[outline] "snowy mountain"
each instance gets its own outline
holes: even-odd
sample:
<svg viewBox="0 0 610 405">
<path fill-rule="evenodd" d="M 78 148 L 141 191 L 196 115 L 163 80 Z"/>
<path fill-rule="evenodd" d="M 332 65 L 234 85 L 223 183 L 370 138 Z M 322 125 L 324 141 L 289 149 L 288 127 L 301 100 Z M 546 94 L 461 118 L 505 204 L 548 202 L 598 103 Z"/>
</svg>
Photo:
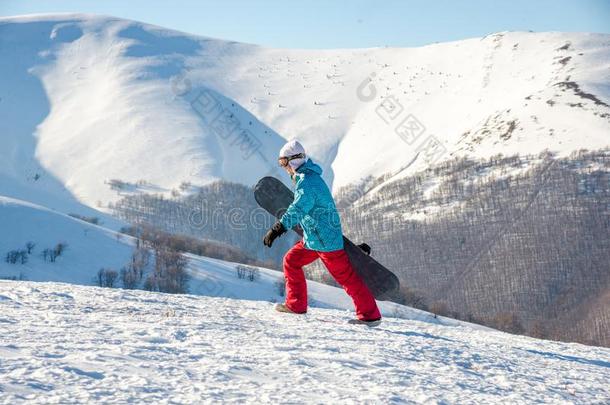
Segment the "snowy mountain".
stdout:
<svg viewBox="0 0 610 405">
<path fill-rule="evenodd" d="M 275 172 L 277 151 L 286 139 L 298 137 L 322 166 L 334 190 L 369 176 L 410 173 L 453 156 L 487 157 L 498 154 L 535 153 L 547 148 L 564 155 L 581 148 L 597 149 L 609 146 L 610 62 L 610 36 L 598 34 L 504 32 L 481 38 L 405 49 L 383 48 L 352 50 L 300 50 L 274 49 L 190 35 L 141 23 L 109 17 L 67 14 L 0 18 L 0 187 L 2 194 L 66 211 L 101 207 L 127 193 L 139 191 L 168 194 L 185 182 L 200 185 L 219 179 L 251 185 L 263 175 Z"/>
<path fill-rule="evenodd" d="M 65 14 L 0 18 L 0 230 L 0 254 L 23 250 L 29 241 L 35 245 L 22 264 L 0 263 L 0 277 L 92 284 L 99 268 L 120 269 L 131 257 L 134 240 L 114 232 L 127 222 L 112 216 L 111 206 L 127 196 L 156 195 L 152 201 L 158 212 L 182 215 L 169 226 L 198 237 L 208 229 L 192 231 L 192 208 L 201 202 L 199 186 L 222 180 L 227 184 L 207 188 L 208 195 L 242 187 L 232 197 L 213 201 L 222 207 L 244 208 L 233 200 L 264 175 L 277 175 L 276 153 L 287 139 L 299 138 L 323 169 L 325 178 L 349 209 L 345 215 L 350 232 L 362 240 L 394 240 L 374 250 L 383 263 L 403 264 L 392 270 L 406 272 L 410 284 L 445 294 L 445 285 L 466 285 L 454 291 L 453 303 L 476 302 L 476 309 L 505 308 L 508 299 L 520 298 L 513 308 L 534 314 L 529 298 L 561 313 L 547 315 L 572 320 L 582 312 L 594 313 L 595 336 L 608 335 L 607 284 L 596 275 L 607 255 L 608 236 L 592 241 L 585 228 L 599 217 L 575 217 L 574 235 L 564 232 L 555 245 L 541 242 L 539 223 L 530 220 L 533 229 L 520 228 L 495 247 L 504 259 L 491 250 L 515 221 L 497 209 L 495 175 L 521 186 L 522 194 L 506 192 L 501 202 L 522 217 L 548 180 L 529 166 L 486 167 L 480 173 L 461 163 L 446 163 L 458 156 L 485 160 L 497 155 L 536 155 L 547 148 L 561 158 L 581 149 L 597 151 L 610 147 L 610 38 L 609 34 L 504 32 L 479 38 L 414 48 L 386 48 L 327 50 L 274 49 L 187 34 L 142 23 L 105 16 Z M 196 294 L 268 301 L 279 300 L 275 285 L 279 274 L 262 268 L 257 288 L 235 277 L 236 264 L 190 255 L 190 292 Z M 608 168 L 602 151 L 591 167 L 552 168 L 558 184 L 582 198 L 596 199 L 597 206 L 580 201 L 571 212 L 600 211 Z M 352 309 L 343 292 L 312 283 L 312 297 L 317 308 Z M 237 227 L 216 238 L 253 254 L 261 229 L 237 234 Z M 462 207 L 486 208 L 477 214 L 484 220 L 461 234 L 448 231 L 467 223 L 455 213 Z M 383 302 L 384 315 L 406 312 L 405 318 L 430 320 L 430 314 Z M 474 190 L 485 198 L 464 204 L 453 189 Z M 590 265 L 562 247 L 573 242 L 577 252 L 596 253 Z M 189 198 L 186 216 L 169 203 L 168 197 Z M 406 269 L 404 254 L 411 249 L 424 258 Z M 516 255 L 527 258 L 519 273 L 507 273 Z M 553 234 L 560 217 L 541 209 Z M 65 245 L 67 250 L 51 263 L 44 254 Z M 363 230 L 362 207 L 368 207 L 373 226 Z M 543 259 L 531 247 L 545 246 L 547 252 L 564 254 Z M 445 162 L 442 178 L 423 171 Z M 390 232 L 382 226 L 386 220 L 402 219 Z M 576 176 L 583 172 L 600 174 L 594 182 Z M 167 219 L 146 205 L 145 210 L 161 223 Z M 98 219 L 100 227 L 66 215 Z M 436 217 L 437 235 L 424 226 Z M 489 251 L 476 269 L 470 261 Z M 454 168 L 461 165 L 465 176 L 459 179 Z M 278 246 L 264 258 L 278 258 Z M 133 210 L 131 219 L 142 219 L 141 211 Z M 587 295 L 592 303 L 583 306 L 581 295 Z M 521 282 L 536 293 L 526 295 Z M 495 285 L 506 298 L 486 286 Z M 451 223 L 440 214 L 459 218 Z M 546 164 L 542 158 L 524 161 Z M 475 281 L 461 276 L 467 270 Z M 415 226 L 422 237 L 413 239 Z M 359 187 L 372 181 L 374 188 Z M 578 284 L 579 294 L 569 289 Z"/>
<path fill-rule="evenodd" d="M 215 234 L 202 227 L 193 232 L 193 213 L 206 199 L 217 208 L 238 208 L 247 213 L 256 209 L 248 188 L 264 175 L 277 175 L 276 153 L 287 139 L 299 138 L 323 169 L 344 210 L 345 225 L 362 240 L 388 240 L 375 254 L 391 261 L 413 285 L 487 312 L 511 305 L 538 318 L 534 307 L 544 301 L 545 315 L 558 325 L 589 333 L 592 342 L 605 341 L 609 322 L 607 280 L 598 274 L 607 254 L 608 237 L 590 238 L 604 232 L 603 211 L 610 129 L 610 36 L 598 34 L 505 32 L 468 40 L 405 49 L 305 50 L 275 49 L 191 35 L 133 21 L 104 16 L 65 14 L 0 18 L 0 255 L 0 294 L 0 403 L 87 402 L 205 402 L 228 400 L 243 402 L 359 402 L 478 403 L 499 402 L 606 403 L 610 397 L 609 349 L 515 336 L 390 302 L 379 302 L 385 320 L 377 330 L 350 326 L 345 321 L 353 317 L 353 306 L 343 290 L 309 281 L 310 313 L 300 317 L 273 312 L 271 303 L 283 300 L 281 272 L 186 253 L 189 294 L 179 295 L 96 287 L 100 269 L 118 271 L 132 261 L 137 240 L 116 230 L 127 223 L 156 222 L 167 231 L 220 240 L 255 256 L 261 228 Z M 474 164 L 454 157 L 485 159 L 498 155 L 537 154 L 547 148 L 562 158 L 584 148 L 598 152 L 560 162 L 544 176 L 520 163 L 547 164 L 543 158 L 508 158 Z M 573 200 L 567 208 L 573 233 L 555 227 L 564 196 Z M 286 237 L 258 259 L 275 258 L 291 240 Z M 525 258 L 518 272 L 506 273 L 516 254 Z M 384 226 L 386 217 L 404 220 L 391 230 Z M 531 225 L 506 233 L 517 218 Z M 588 267 L 565 246 L 588 255 Z M 466 223 L 460 215 L 472 222 L 465 232 L 450 232 Z M 541 193 L 555 210 L 533 200 Z M 528 250 L 536 246 L 550 252 L 544 257 Z M 541 231 L 563 235 L 550 242 Z M 488 178 L 507 178 L 502 188 Z M 365 227 L 362 206 L 373 220 Z M 467 200 L 454 190 L 468 190 Z M 550 183 L 555 193 L 543 193 Z"/>
<path fill-rule="evenodd" d="M 389 318 L 378 328 L 370 329 L 345 324 L 346 314 L 336 310 L 314 308 L 304 317 L 273 312 L 271 303 L 185 295 L 172 295 L 61 284 L 0 281 L 0 325 L 0 403 L 174 402 L 181 403 L 231 401 L 243 403 L 293 402 L 336 403 L 572 403 L 603 404 L 610 398 L 610 349 L 538 340 L 499 332 L 478 330 L 465 325 L 442 326 L 420 321 Z"/>
</svg>

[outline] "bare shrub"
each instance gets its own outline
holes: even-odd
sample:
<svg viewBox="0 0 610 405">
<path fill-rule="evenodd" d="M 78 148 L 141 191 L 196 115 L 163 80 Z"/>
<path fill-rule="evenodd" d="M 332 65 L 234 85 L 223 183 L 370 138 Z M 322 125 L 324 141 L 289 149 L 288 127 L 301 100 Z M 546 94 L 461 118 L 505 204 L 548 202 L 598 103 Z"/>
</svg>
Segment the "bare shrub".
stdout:
<svg viewBox="0 0 610 405">
<path fill-rule="evenodd" d="M 126 227 L 121 229 L 122 232 L 138 238 L 137 243 L 142 240 L 149 246 L 153 247 L 159 245 L 164 245 L 181 252 L 188 252 L 200 256 L 204 256 L 222 260 L 273 268 L 273 262 L 262 262 L 247 255 L 242 251 L 235 247 L 221 242 L 209 240 L 202 240 L 188 235 L 174 234 L 166 232 L 154 227 L 145 225 L 141 225 L 137 227 Z"/>
<path fill-rule="evenodd" d="M 400 304 L 412 307 L 417 309 L 424 310 L 429 310 L 425 299 L 423 293 L 420 292 L 405 285 L 401 285 L 400 289 L 391 296 L 389 299 Z"/>
<path fill-rule="evenodd" d="M 286 286 L 285 278 L 283 275 L 282 277 L 277 279 L 274 284 L 276 290 L 279 296 L 283 297 L 285 296 Z"/>
<path fill-rule="evenodd" d="M 99 287 L 109 287 L 111 288 L 115 286 L 115 283 L 118 277 L 118 273 L 114 270 L 106 268 L 102 268 L 98 270 L 96 279 Z"/>
<path fill-rule="evenodd" d="M 449 311 L 448 307 L 446 303 L 441 301 L 437 301 L 432 304 L 431 305 L 429 310 L 436 316 L 442 316 L 446 317 L 449 316 Z"/>
<path fill-rule="evenodd" d="M 138 284 L 138 275 L 134 272 L 133 268 L 128 266 L 129 267 L 123 267 L 120 271 L 120 275 L 121 281 L 123 288 L 130 289 L 135 289 Z"/>
<path fill-rule="evenodd" d="M 66 249 L 68 245 L 64 242 L 62 242 L 57 244 L 54 248 L 47 248 L 43 250 L 42 255 L 44 260 L 46 261 L 47 259 L 51 262 L 55 262 L 57 258 L 58 257 L 62 255 L 62 254 Z"/>
<path fill-rule="evenodd" d="M 236 267 L 236 271 L 238 279 L 246 279 L 252 282 L 257 281 L 260 277 L 260 271 L 258 268 L 249 266 L 239 265 L 237 266 Z"/>
<path fill-rule="evenodd" d="M 186 270 L 187 264 L 186 258 L 179 252 L 165 246 L 155 246 L 155 264 L 153 273 L 146 278 L 145 285 L 145 289 L 169 293 L 188 293 L 188 282 L 190 278 Z"/>
<path fill-rule="evenodd" d="M 31 241 L 30 241 L 26 243 L 26 246 L 27 254 L 31 254 L 35 246 L 35 243 Z"/>
<path fill-rule="evenodd" d="M 100 221 L 98 217 L 95 217 L 91 216 L 91 217 L 78 214 L 74 213 L 69 213 L 68 215 L 70 216 L 78 219 L 92 224 L 99 225 L 100 223 Z"/>
<path fill-rule="evenodd" d="M 497 329 L 507 332 L 515 334 L 524 334 L 525 330 L 519 318 L 515 313 L 508 312 L 504 312 L 495 316 L 492 320 L 492 325 Z"/>
<path fill-rule="evenodd" d="M 243 279 L 246 277 L 246 273 L 247 269 L 245 266 L 239 265 L 236 267 L 237 278 L 239 279 Z"/>
<path fill-rule="evenodd" d="M 248 270 L 247 279 L 252 282 L 257 281 L 260 277 L 260 270 L 257 268 L 253 267 L 249 267 Z"/>
<path fill-rule="evenodd" d="M 7 253 L 5 257 L 5 261 L 10 264 L 15 264 L 17 263 L 26 264 L 28 260 L 28 254 L 26 250 L 12 250 L 8 252 Z"/>
</svg>

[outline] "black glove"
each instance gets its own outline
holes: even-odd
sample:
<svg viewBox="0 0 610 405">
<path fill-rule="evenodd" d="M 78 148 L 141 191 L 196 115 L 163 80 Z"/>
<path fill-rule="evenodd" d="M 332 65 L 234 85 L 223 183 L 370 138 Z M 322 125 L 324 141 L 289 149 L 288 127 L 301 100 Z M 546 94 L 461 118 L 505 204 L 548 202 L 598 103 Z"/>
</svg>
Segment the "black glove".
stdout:
<svg viewBox="0 0 610 405">
<path fill-rule="evenodd" d="M 365 243 L 361 243 L 363 244 L 359 244 L 358 247 L 362 250 L 368 255 L 370 255 L 371 251 L 371 249 L 369 245 Z"/>
<path fill-rule="evenodd" d="M 270 247 L 272 246 L 274 240 L 286 232 L 286 230 L 282 223 L 278 221 L 269 229 L 263 239 L 263 242 L 265 246 Z"/>
</svg>

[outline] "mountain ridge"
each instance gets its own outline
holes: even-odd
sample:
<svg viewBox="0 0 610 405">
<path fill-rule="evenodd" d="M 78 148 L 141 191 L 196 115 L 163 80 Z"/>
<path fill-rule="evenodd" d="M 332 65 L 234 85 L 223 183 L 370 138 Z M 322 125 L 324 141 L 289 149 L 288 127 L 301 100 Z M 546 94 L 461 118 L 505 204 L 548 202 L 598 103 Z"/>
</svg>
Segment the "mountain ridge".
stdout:
<svg viewBox="0 0 610 405">
<path fill-rule="evenodd" d="M 25 178 L 48 172 L 35 187 L 53 177 L 70 191 L 74 200 L 99 209 L 120 198 L 106 183 L 114 179 L 130 182 L 146 181 L 167 195 L 181 183 L 206 184 L 215 180 L 237 181 L 248 186 L 267 173 L 275 173 L 276 153 L 286 139 L 298 137 L 325 170 L 325 177 L 335 190 L 368 177 L 394 173 L 413 161 L 406 174 L 454 156 L 487 157 L 494 154 L 553 149 L 563 154 L 586 146 L 594 150 L 608 145 L 606 107 L 587 97 L 591 95 L 604 104 L 610 103 L 608 91 L 603 85 L 610 60 L 610 36 L 602 34 L 532 33 L 516 32 L 491 34 L 485 37 L 412 48 L 380 48 L 337 50 L 300 50 L 274 49 L 192 35 L 115 17 L 65 14 L 2 19 L 2 58 L 17 64 L 3 73 L 13 73 L 13 80 L 3 83 L 5 91 L 0 111 L 6 122 L 1 129 L 12 136 L 4 141 L 20 146 L 34 134 L 34 144 L 20 153 L 19 160 L 10 157 L 0 173 L 14 178 L 22 186 Z M 205 115 L 196 110 L 203 100 L 233 120 L 228 127 L 210 126 Z M 401 120 L 413 116 L 405 123 L 424 132 L 396 132 Z M 445 151 L 440 157 L 425 154 L 435 144 Z M 579 133 L 585 122 L 588 135 L 586 145 Z M 16 106 L 27 104 L 28 118 Z M 32 117 L 32 103 L 37 103 L 37 118 Z M 24 174 L 24 161 L 33 161 Z M 377 93 L 369 102 L 366 91 Z M 404 111 L 389 121 L 399 108 Z"/>
</svg>

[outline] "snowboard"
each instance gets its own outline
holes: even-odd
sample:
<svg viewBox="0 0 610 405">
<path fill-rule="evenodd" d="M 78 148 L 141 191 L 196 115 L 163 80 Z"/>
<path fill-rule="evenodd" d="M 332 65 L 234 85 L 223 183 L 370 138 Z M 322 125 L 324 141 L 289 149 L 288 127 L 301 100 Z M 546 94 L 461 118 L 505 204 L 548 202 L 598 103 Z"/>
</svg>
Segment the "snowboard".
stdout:
<svg viewBox="0 0 610 405">
<path fill-rule="evenodd" d="M 398 290 L 399 286 L 399 281 L 396 275 L 382 265 L 343 235 L 344 243 L 344 248 L 348 256 L 353 267 L 369 288 L 375 298 L 381 300 L 389 298 L 390 294 Z M 254 188 L 254 196 L 259 206 L 276 218 L 279 219 L 293 201 L 294 195 L 292 191 L 276 178 L 268 176 L 261 179 Z M 303 236 L 303 232 L 299 225 L 292 228 L 298 235 Z"/>
</svg>

